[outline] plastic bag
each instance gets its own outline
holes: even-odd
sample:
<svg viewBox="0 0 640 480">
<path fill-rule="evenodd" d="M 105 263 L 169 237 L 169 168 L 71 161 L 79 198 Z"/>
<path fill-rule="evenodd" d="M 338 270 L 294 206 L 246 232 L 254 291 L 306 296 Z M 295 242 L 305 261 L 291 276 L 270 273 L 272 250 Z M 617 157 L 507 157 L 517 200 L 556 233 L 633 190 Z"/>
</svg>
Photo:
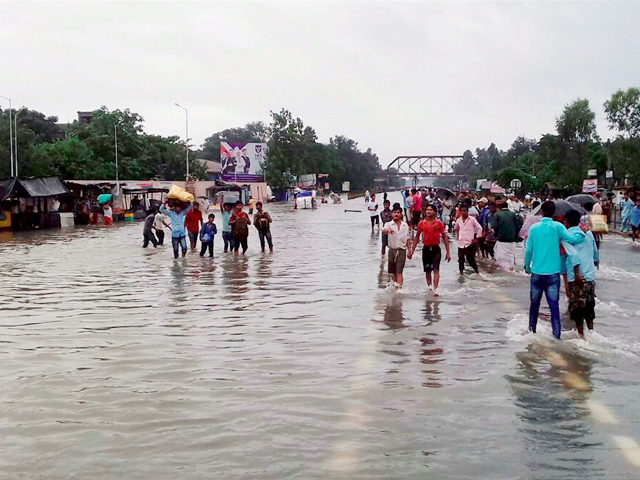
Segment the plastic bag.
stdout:
<svg viewBox="0 0 640 480">
<path fill-rule="evenodd" d="M 607 218 L 603 215 L 592 214 L 588 216 L 589 226 L 590 230 L 594 233 L 609 233 L 609 231 L 606 219 Z"/>
<path fill-rule="evenodd" d="M 186 203 L 194 202 L 194 196 L 188 192 L 184 189 L 176 185 L 172 185 L 167 195 L 167 199 L 176 199 Z"/>
</svg>

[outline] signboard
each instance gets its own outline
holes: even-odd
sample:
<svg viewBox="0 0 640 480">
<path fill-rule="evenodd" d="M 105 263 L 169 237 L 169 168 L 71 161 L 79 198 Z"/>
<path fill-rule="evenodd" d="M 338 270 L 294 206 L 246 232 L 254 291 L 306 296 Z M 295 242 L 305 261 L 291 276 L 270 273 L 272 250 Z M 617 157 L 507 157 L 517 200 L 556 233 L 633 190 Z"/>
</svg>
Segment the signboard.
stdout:
<svg viewBox="0 0 640 480">
<path fill-rule="evenodd" d="M 511 188 L 520 188 L 522 184 L 522 182 L 518 179 L 513 179 L 510 184 Z"/>
<path fill-rule="evenodd" d="M 302 187 L 315 187 L 316 185 L 316 175 L 314 174 L 305 174 L 307 175 L 302 175 L 298 177 L 298 185 Z"/>
<path fill-rule="evenodd" d="M 494 183 L 491 186 L 490 193 L 495 194 L 505 194 L 505 189 Z"/>
<path fill-rule="evenodd" d="M 597 193 L 598 185 L 597 179 L 585 179 L 583 182 L 583 187 L 582 192 L 584 193 L 591 194 L 595 194 Z"/>
<path fill-rule="evenodd" d="M 221 176 L 224 181 L 241 183 L 256 182 L 261 182 L 263 179 L 260 173 L 267 151 L 267 143 L 251 143 L 221 142 L 220 147 L 220 155 L 222 174 Z"/>
<path fill-rule="evenodd" d="M 612 179 L 613 177 L 613 171 L 611 170 L 607 170 L 606 173 L 606 179 Z"/>
<path fill-rule="evenodd" d="M 349 190 L 350 192 L 350 182 L 348 181 L 344 181 L 342 184 L 342 191 L 348 192 Z"/>
<path fill-rule="evenodd" d="M 593 177 L 597 176 L 597 169 L 589 169 L 587 175 L 588 176 Z"/>
<path fill-rule="evenodd" d="M 489 181 L 486 179 L 477 179 L 476 190 L 479 191 L 483 189 L 483 183 Z M 490 188 L 489 186 L 488 188 Z"/>
</svg>

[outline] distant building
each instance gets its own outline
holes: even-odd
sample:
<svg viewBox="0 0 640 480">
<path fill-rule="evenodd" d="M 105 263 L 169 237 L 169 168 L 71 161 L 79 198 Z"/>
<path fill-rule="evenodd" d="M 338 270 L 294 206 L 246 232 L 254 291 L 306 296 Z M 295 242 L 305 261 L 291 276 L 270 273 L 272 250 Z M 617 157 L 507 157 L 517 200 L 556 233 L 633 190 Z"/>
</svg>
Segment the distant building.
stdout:
<svg viewBox="0 0 640 480">
<path fill-rule="evenodd" d="M 68 129 L 70 125 L 69 123 L 57 123 L 56 125 L 57 129 L 56 133 L 54 135 L 55 140 L 64 140 L 68 137 L 67 136 Z"/>
<path fill-rule="evenodd" d="M 203 159 L 199 159 L 197 160 L 205 166 L 207 172 L 207 176 L 206 180 L 210 181 L 214 181 L 219 179 L 222 171 L 221 164 L 222 163 L 214 161 Z"/>
<path fill-rule="evenodd" d="M 78 111 L 78 122 L 81 124 L 89 124 L 94 116 L 94 115 L 93 111 L 89 112 Z"/>
</svg>

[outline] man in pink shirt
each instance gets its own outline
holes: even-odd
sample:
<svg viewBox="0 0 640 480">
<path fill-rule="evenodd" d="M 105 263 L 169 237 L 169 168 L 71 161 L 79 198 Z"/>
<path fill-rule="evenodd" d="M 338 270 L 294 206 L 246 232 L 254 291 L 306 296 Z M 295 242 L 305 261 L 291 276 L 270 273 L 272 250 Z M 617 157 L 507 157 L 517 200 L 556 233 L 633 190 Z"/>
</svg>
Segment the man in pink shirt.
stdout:
<svg viewBox="0 0 640 480">
<path fill-rule="evenodd" d="M 460 275 L 464 274 L 465 257 L 470 265 L 477 274 L 479 273 L 478 267 L 475 260 L 477 240 L 482 236 L 482 228 L 478 222 L 474 217 L 469 216 L 468 208 L 465 204 L 459 207 L 460 212 L 460 216 L 456 221 L 454 227 L 458 244 L 458 260 Z"/>
<path fill-rule="evenodd" d="M 422 208 L 422 198 L 419 191 L 412 189 L 413 196 L 412 217 L 412 221 L 413 224 L 416 229 L 421 220 Z"/>
</svg>

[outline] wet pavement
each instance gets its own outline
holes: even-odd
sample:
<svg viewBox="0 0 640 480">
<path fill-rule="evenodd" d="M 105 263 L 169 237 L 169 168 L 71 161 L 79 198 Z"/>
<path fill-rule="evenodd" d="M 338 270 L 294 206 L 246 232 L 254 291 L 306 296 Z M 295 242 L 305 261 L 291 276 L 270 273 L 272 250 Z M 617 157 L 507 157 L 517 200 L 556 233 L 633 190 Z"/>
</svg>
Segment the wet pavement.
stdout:
<svg viewBox="0 0 640 480">
<path fill-rule="evenodd" d="M 380 258 L 380 236 L 371 234 L 362 199 L 343 205 L 322 205 L 317 211 L 295 210 L 283 205 L 266 205 L 273 217 L 274 254 L 259 254 L 257 234 L 251 232 L 248 256 L 237 258 L 222 253 L 221 238 L 216 239 L 214 260 L 193 254 L 174 262 L 170 246 L 142 249 L 142 223 L 0 235 L 0 430 L 0 478 L 185 479 L 216 478 L 360 478 L 635 479 L 640 477 L 640 375 L 640 248 L 613 234 L 602 242 L 595 332 L 585 340 L 566 330 L 560 343 L 552 339 L 546 308 L 536 336 L 527 333 L 528 276 L 496 272 L 490 263 L 480 262 L 483 275 L 458 278 L 456 261 L 442 265 L 441 298 L 426 292 L 419 257 L 407 262 L 405 289 L 399 294 L 387 288 L 386 265 Z"/>
</svg>

